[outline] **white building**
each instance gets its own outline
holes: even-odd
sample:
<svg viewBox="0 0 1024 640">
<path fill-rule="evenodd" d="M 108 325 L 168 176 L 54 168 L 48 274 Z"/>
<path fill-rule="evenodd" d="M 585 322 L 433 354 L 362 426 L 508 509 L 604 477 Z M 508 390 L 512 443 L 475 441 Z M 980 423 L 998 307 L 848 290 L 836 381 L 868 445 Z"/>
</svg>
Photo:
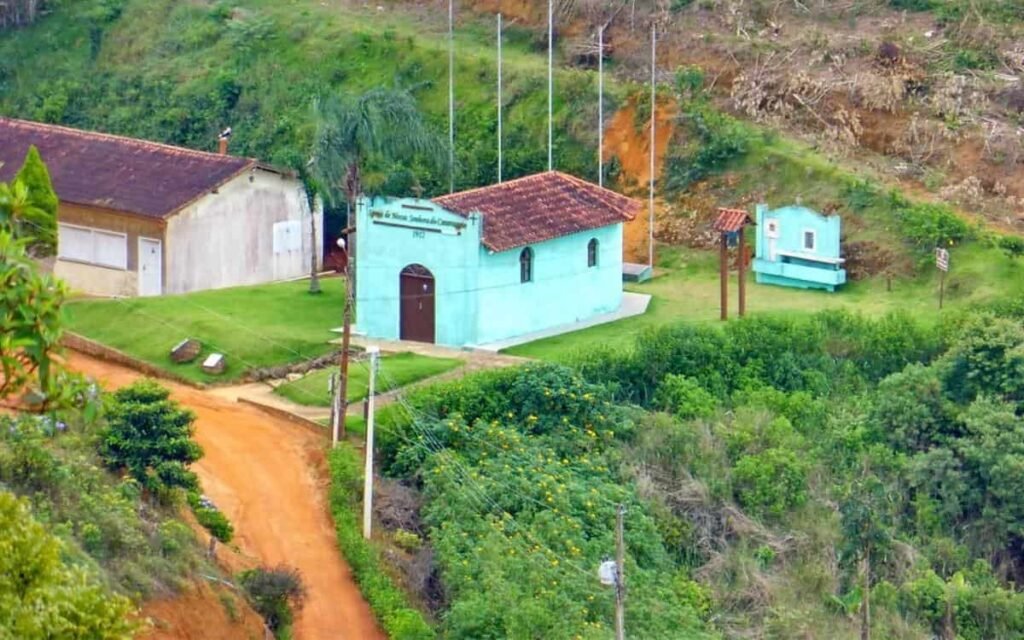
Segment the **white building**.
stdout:
<svg viewBox="0 0 1024 640">
<path fill-rule="evenodd" d="M 0 117 L 0 181 L 10 181 L 20 167 L 31 145 L 39 150 L 60 200 L 58 254 L 54 270 L 76 291 L 96 295 L 156 295 L 262 283 L 302 276 L 310 271 L 315 251 L 317 267 L 321 264 L 322 212 L 310 211 L 302 183 L 290 172 L 270 167 L 252 159 L 197 151 L 146 141 Z"/>
</svg>

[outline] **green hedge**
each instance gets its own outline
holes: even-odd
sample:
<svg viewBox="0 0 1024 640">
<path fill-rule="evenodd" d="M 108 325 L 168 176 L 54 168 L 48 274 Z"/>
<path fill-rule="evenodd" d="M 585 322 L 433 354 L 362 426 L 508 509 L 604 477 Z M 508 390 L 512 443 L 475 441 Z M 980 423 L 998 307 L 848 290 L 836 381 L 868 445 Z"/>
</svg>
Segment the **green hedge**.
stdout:
<svg viewBox="0 0 1024 640">
<path fill-rule="evenodd" d="M 357 452 L 344 442 L 328 454 L 331 477 L 330 504 L 336 528 L 338 542 L 349 563 L 363 594 L 384 630 L 392 640 L 423 640 L 436 638 L 436 634 L 421 612 L 408 603 L 406 595 L 381 568 L 377 550 L 363 538 L 356 497 L 362 489 L 361 459 Z"/>
</svg>

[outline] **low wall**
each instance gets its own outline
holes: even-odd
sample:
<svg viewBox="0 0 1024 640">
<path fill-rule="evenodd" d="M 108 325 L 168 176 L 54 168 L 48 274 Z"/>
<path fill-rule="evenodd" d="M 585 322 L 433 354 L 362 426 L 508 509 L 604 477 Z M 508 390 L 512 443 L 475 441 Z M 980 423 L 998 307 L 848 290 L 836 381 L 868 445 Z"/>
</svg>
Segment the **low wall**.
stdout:
<svg viewBox="0 0 1024 640">
<path fill-rule="evenodd" d="M 169 380 L 200 389 L 206 389 L 207 385 L 202 384 L 165 370 L 113 348 L 72 332 L 65 331 L 61 340 L 62 345 L 75 351 L 109 362 L 121 365 L 152 377 Z"/>
<path fill-rule="evenodd" d="M 255 401 L 242 397 L 238 397 L 237 402 L 253 407 L 271 416 L 289 421 L 315 434 L 319 437 L 325 439 L 329 437 L 330 433 L 328 428 L 323 426 L 316 422 L 307 419 L 282 409 L 270 405 Z"/>
</svg>

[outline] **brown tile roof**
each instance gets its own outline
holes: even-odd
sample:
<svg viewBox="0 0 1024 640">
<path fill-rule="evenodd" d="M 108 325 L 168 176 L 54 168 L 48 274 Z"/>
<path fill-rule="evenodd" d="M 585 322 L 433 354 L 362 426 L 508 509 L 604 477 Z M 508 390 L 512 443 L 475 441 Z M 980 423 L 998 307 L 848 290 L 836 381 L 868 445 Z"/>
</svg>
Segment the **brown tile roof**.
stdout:
<svg viewBox="0 0 1024 640">
<path fill-rule="evenodd" d="M 30 145 L 36 146 L 48 168 L 59 199 L 73 203 L 106 208 L 154 218 L 166 218 L 201 196 L 254 165 L 255 161 L 247 158 L 214 154 L 140 140 L 0 117 L 0 181 L 10 181 L 21 165 Z"/>
<path fill-rule="evenodd" d="M 747 210 L 720 208 L 718 210 L 718 217 L 712 225 L 712 228 L 716 231 L 724 233 L 732 233 L 737 231 L 744 226 L 748 224 L 754 224 Z"/>
<path fill-rule="evenodd" d="M 494 251 L 502 251 L 633 219 L 641 203 L 620 194 L 557 171 L 549 171 L 494 185 L 435 198 L 433 202 L 448 210 L 464 216 L 477 212 L 483 215 L 483 245 Z"/>
</svg>

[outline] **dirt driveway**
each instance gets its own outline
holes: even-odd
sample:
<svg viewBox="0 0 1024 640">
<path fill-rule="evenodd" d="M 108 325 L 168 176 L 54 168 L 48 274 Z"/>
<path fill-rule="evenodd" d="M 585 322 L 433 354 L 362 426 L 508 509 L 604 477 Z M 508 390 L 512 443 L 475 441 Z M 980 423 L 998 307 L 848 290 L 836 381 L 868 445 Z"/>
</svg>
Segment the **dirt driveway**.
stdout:
<svg viewBox="0 0 1024 640">
<path fill-rule="evenodd" d="M 243 553 L 257 558 L 265 565 L 287 564 L 300 570 L 307 590 L 307 598 L 294 626 L 297 640 L 385 640 L 338 549 L 333 524 L 327 510 L 323 440 L 309 432 L 250 407 L 222 399 L 200 390 L 164 381 L 175 399 L 197 414 L 196 437 L 206 455 L 193 467 L 202 481 L 205 493 L 225 512 L 236 528 L 235 542 Z M 107 389 L 126 385 L 143 376 L 135 371 L 71 352 L 70 367 L 101 382 Z"/>
</svg>

